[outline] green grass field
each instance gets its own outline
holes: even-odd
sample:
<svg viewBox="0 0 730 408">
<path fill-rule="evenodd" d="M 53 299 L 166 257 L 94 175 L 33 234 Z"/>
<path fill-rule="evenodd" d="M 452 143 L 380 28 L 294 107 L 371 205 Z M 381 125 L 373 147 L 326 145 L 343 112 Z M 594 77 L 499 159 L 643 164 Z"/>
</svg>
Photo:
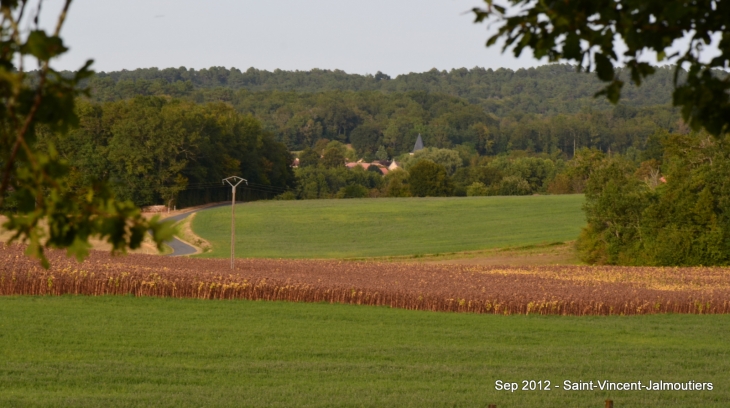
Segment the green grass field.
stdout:
<svg viewBox="0 0 730 408">
<path fill-rule="evenodd" d="M 236 256 L 241 257 L 304 258 L 342 258 L 391 256 L 444 253 L 575 240 L 586 220 L 581 209 L 584 199 L 582 195 L 557 195 L 551 196 L 502 197 L 366 199 L 286 201 L 263 201 L 236 205 Z M 212 243 L 213 250 L 200 256 L 213 257 L 230 257 L 230 207 L 220 207 L 198 213 L 192 223 L 193 232 Z"/>
<path fill-rule="evenodd" d="M 0 407 L 10 407 L 485 407 L 491 403 L 501 407 L 603 407 L 605 398 L 612 398 L 618 407 L 726 407 L 730 397 L 730 316 L 661 315 L 626 317 L 558 317 L 478 315 L 419 312 L 376 307 L 272 302 L 183 300 L 121 297 L 0 297 Z M 622 381 L 713 381 L 714 391 L 681 392 L 619 391 L 495 391 L 495 381 L 548 380 L 561 385 L 564 380 L 604 380 Z"/>
</svg>

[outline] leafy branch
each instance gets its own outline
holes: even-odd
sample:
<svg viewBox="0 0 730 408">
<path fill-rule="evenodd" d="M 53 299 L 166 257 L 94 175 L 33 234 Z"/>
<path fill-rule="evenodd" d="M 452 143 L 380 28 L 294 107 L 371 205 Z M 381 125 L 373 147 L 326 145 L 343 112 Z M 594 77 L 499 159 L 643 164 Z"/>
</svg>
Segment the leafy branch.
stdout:
<svg viewBox="0 0 730 408">
<path fill-rule="evenodd" d="M 70 188 L 65 178 L 70 170 L 68 163 L 61 158 L 52 144 L 36 144 L 36 133 L 41 128 L 64 134 L 79 121 L 74 110 L 76 98 L 88 92 L 79 87 L 80 81 L 92 75 L 90 60 L 70 77 L 66 77 L 51 68 L 50 62 L 67 51 L 60 34 L 68 13 L 72 0 L 65 1 L 51 36 L 38 26 L 42 0 L 38 0 L 33 19 L 34 27 L 26 32 L 20 28 L 31 2 L 27 0 L 1 0 L 0 5 L 0 98 L 4 102 L 0 113 L 0 210 L 8 218 L 3 227 L 13 232 L 10 241 L 28 242 L 27 254 L 40 258 L 44 266 L 49 266 L 43 248 L 66 248 L 69 254 L 81 259 L 88 254 L 89 238 L 96 236 L 110 243 L 115 253 L 140 247 L 146 232 L 150 231 L 159 248 L 172 234 L 171 228 L 157 219 L 146 220 L 132 203 L 117 201 L 103 180 L 81 188 Z M 39 69 L 27 73 L 24 66 L 26 58 L 36 59 Z"/>
<path fill-rule="evenodd" d="M 595 96 L 604 95 L 614 104 L 618 102 L 624 83 L 616 69 L 623 62 L 632 82 L 640 86 L 643 79 L 655 72 L 655 68 L 641 58 L 649 51 L 656 53 L 657 61 L 673 60 L 675 66 L 673 103 L 680 106 L 684 120 L 694 129 L 704 128 L 715 137 L 725 133 L 730 125 L 730 76 L 721 70 L 727 70 L 730 57 L 730 3 L 717 0 L 698 0 L 690 2 L 682 0 L 503 0 L 500 5 L 496 0 L 485 0 L 486 7 L 473 9 L 476 23 L 496 24 L 498 31 L 487 40 L 487 47 L 504 40 L 503 51 L 511 49 L 517 57 L 526 49 L 531 49 L 536 59 L 546 57 L 549 62 L 566 61 L 575 63 L 579 71 L 595 72 L 600 80 L 609 83 Z M 713 38 L 720 38 L 717 45 L 720 55 L 706 62 L 702 62 L 702 52 L 713 43 Z M 667 55 L 672 46 L 688 39 L 686 50 Z M 627 48 L 619 58 L 617 43 L 621 39 Z"/>
</svg>

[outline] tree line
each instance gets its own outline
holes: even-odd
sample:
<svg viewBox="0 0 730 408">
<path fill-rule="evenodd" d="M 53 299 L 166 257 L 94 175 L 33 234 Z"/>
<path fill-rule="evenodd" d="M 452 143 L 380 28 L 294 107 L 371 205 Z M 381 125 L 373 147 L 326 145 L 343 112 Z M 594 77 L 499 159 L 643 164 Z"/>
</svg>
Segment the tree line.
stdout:
<svg viewBox="0 0 730 408">
<path fill-rule="evenodd" d="M 576 113 L 549 115 L 515 112 L 505 116 L 497 116 L 464 99 L 444 94 L 415 91 L 403 93 L 361 92 L 343 92 L 337 91 L 313 93 L 210 90 L 201 94 L 198 103 L 222 102 L 231 104 L 238 112 L 254 116 L 271 132 L 292 151 L 299 151 L 312 146 L 320 139 L 336 140 L 353 146 L 364 159 L 370 159 L 382 145 L 392 157 L 408 152 L 420 133 L 428 146 L 449 148 L 459 145 L 468 145 L 483 155 L 493 155 L 515 150 L 529 150 L 539 153 L 552 153 L 559 151 L 571 155 L 575 149 L 584 147 L 624 152 L 628 148 L 643 149 L 648 136 L 658 129 L 680 130 L 683 126 L 676 111 L 668 106 L 635 107 L 624 105 L 608 110 L 599 110 L 588 107 Z"/>
<path fill-rule="evenodd" d="M 502 115 L 515 111 L 540 114 L 575 113 L 588 106 L 606 109 L 612 106 L 604 100 L 592 97 L 602 88 L 601 81 L 593 76 L 577 72 L 574 66 L 566 64 L 554 64 L 533 68 L 513 70 L 502 68 L 495 70 L 477 67 L 470 69 L 464 68 L 440 71 L 435 69 L 425 72 L 399 75 L 394 78 L 380 72 L 373 75 L 348 74 L 340 70 L 283 71 L 278 69 L 272 72 L 251 68 L 245 71 L 234 68 L 213 67 L 199 70 L 184 68 L 153 68 L 97 73 L 87 84 L 97 101 L 111 101 L 141 95 L 169 95 L 179 97 L 196 97 L 207 90 L 247 90 L 251 92 L 273 91 L 311 93 L 331 91 L 375 91 L 387 93 L 401 93 L 413 91 L 440 93 L 463 98 L 471 103 L 479 105 L 492 114 Z M 645 87 L 626 86 L 622 102 L 635 107 L 671 104 L 673 73 L 671 68 L 658 68 L 656 74 L 646 80 Z"/>
<path fill-rule="evenodd" d="M 291 165 L 291 156 L 285 145 L 276 141 L 273 134 L 264 130 L 257 119 L 236 112 L 231 106 L 221 103 L 197 104 L 190 101 L 157 97 L 137 97 L 131 99 L 105 103 L 97 103 L 81 100 L 77 101 L 76 112 L 78 119 L 78 125 L 66 134 L 51 131 L 47 128 L 39 128 L 38 149 L 52 149 L 70 165 L 71 170 L 64 179 L 70 189 L 81 189 L 100 180 L 106 180 L 119 200 L 129 200 L 138 206 L 158 204 L 175 205 L 181 191 L 200 190 L 200 194 L 209 194 L 210 187 L 219 187 L 222 179 L 231 175 L 238 175 L 268 191 L 281 191 L 294 186 L 295 181 Z M 206 198 L 189 198 L 189 204 L 202 204 Z"/>
<path fill-rule="evenodd" d="M 661 130 L 650 136 L 649 149 L 642 151 L 629 151 L 623 154 L 614 153 L 608 154 L 596 149 L 584 148 L 578 149 L 574 157 L 567 159 L 561 154 L 535 153 L 523 150 L 516 150 L 498 155 L 484 156 L 465 146 L 458 146 L 453 149 L 427 147 L 412 154 L 406 153 L 395 158 L 397 168 L 384 169 L 392 163 L 383 151 L 380 158 L 372 162 L 348 168 L 344 166 L 344 162 L 355 162 L 359 157 L 355 150 L 337 141 L 320 140 L 313 148 L 307 148 L 299 153 L 299 165 L 295 172 L 297 181 L 295 189 L 280 197 L 291 199 L 434 196 L 479 196 L 583 193 L 593 169 L 605 157 L 620 157 L 638 167 L 652 165 L 657 148 L 667 133 Z"/>
</svg>

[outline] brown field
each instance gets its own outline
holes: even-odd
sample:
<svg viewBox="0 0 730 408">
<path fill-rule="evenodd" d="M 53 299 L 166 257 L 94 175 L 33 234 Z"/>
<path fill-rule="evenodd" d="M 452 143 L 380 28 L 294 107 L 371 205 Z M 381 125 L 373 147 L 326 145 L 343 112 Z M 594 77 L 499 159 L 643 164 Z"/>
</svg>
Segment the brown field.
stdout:
<svg viewBox="0 0 730 408">
<path fill-rule="evenodd" d="M 455 265 L 395 262 L 363 262 L 300 260 L 242 259 L 236 261 L 237 270 L 231 272 L 229 260 L 174 258 L 145 255 L 114 257 L 102 252 L 94 252 L 83 264 L 68 258 L 60 251 L 49 252 L 52 269 L 43 270 L 36 261 L 24 256 L 22 246 L 0 247 L 0 295 L 124 295 L 214 299 L 238 299 L 341 303 L 386 306 L 417 310 L 505 314 L 614 315 L 668 313 L 730 313 L 730 268 L 656 268 L 565 266 L 532 266 L 520 267 L 481 265 Z"/>
</svg>

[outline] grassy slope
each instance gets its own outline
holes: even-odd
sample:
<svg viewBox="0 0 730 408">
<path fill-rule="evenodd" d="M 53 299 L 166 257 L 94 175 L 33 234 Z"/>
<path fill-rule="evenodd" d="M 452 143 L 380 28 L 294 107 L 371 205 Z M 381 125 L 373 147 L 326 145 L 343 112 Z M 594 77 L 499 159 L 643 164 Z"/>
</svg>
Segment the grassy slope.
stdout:
<svg viewBox="0 0 730 408">
<path fill-rule="evenodd" d="M 631 317 L 553 317 L 450 314 L 355 306 L 269 302 L 183 300 L 118 297 L 70 297 L 56 298 L 0 297 L 0 406 L 107 407 L 155 406 L 160 407 L 238 406 L 277 407 L 484 406 L 494 402 L 499 407 L 603 407 L 603 399 L 614 398 L 618 407 L 726 407 L 730 397 L 730 316 L 663 315 Z M 713 381 L 716 389 L 710 392 L 567 392 L 562 390 L 507 393 L 493 390 L 497 379 L 516 381 L 524 379 L 575 380 L 616 380 Z"/>
<path fill-rule="evenodd" d="M 297 201 L 272 201 L 248 203 L 236 206 L 236 255 L 242 257 L 326 258 L 388 256 L 452 252 L 570 240 L 576 239 L 585 221 L 581 208 L 583 201 L 583 195 L 561 195 L 557 196 L 441 198 L 319 200 Z M 212 244 L 214 250 L 202 256 L 225 257 L 230 255 L 230 206 L 200 212 L 192 222 L 193 231 Z"/>
</svg>

